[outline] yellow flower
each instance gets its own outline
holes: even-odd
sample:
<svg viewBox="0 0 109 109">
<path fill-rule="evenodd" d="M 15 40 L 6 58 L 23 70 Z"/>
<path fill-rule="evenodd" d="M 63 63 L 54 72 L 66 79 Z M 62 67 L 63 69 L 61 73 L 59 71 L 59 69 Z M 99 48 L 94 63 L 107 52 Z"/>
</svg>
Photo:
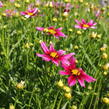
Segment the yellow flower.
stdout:
<svg viewBox="0 0 109 109">
<path fill-rule="evenodd" d="M 26 3 L 29 3 L 31 1 L 29 0 L 25 0 Z"/>
<path fill-rule="evenodd" d="M 6 13 L 2 13 L 2 16 L 6 16 Z"/>
<path fill-rule="evenodd" d="M 103 103 L 108 104 L 109 104 L 109 98 L 105 97 L 103 98 L 102 99 Z"/>
<path fill-rule="evenodd" d="M 64 17 L 68 17 L 69 13 L 68 15 L 68 12 L 64 12 L 63 15 Z"/>
<path fill-rule="evenodd" d="M 108 57 L 107 53 L 103 53 L 102 56 L 103 59 L 107 59 Z"/>
<path fill-rule="evenodd" d="M 71 32 L 74 31 L 70 28 L 67 30 Z"/>
<path fill-rule="evenodd" d="M 101 38 L 101 34 L 99 34 L 98 33 L 97 38 Z"/>
<path fill-rule="evenodd" d="M 9 109 L 15 109 L 15 106 L 12 104 L 10 104 L 9 107 Z"/>
<path fill-rule="evenodd" d="M 62 81 L 63 80 L 59 80 L 57 83 L 58 86 L 62 88 L 64 85 Z"/>
<path fill-rule="evenodd" d="M 24 86 L 25 82 L 26 81 L 22 81 L 16 85 L 16 88 L 20 89 L 24 89 L 25 85 Z"/>
<path fill-rule="evenodd" d="M 107 48 L 107 44 L 103 44 L 103 45 L 100 49 L 101 51 L 105 51 Z"/>
<path fill-rule="evenodd" d="M 77 109 L 77 107 L 78 106 L 74 105 L 70 108 L 73 109 Z"/>
<path fill-rule="evenodd" d="M 81 31 L 77 31 L 77 34 L 81 35 L 83 33 Z"/>
<path fill-rule="evenodd" d="M 15 7 L 20 8 L 21 7 L 20 4 L 16 3 L 15 2 Z"/>
<path fill-rule="evenodd" d="M 80 0 L 78 1 L 82 3 L 83 1 L 84 0 Z"/>
<path fill-rule="evenodd" d="M 71 0 L 64 0 L 64 2 L 71 2 Z"/>
<path fill-rule="evenodd" d="M 71 92 L 71 90 L 68 86 L 64 86 L 63 89 L 67 92 Z"/>
<path fill-rule="evenodd" d="M 76 44 L 74 47 L 74 49 L 78 49 L 79 48 Z"/>
<path fill-rule="evenodd" d="M 96 38 L 97 37 L 97 33 L 93 32 L 92 33 L 90 36 L 92 38 Z"/>
<path fill-rule="evenodd" d="M 109 68 L 109 63 L 108 63 L 104 65 L 103 68 L 104 70 L 108 70 Z"/>
<path fill-rule="evenodd" d="M 107 72 L 103 72 L 103 75 L 107 76 L 105 75 L 109 74 Z"/>
<path fill-rule="evenodd" d="M 56 22 L 57 22 L 57 18 L 53 18 L 53 21 Z"/>
<path fill-rule="evenodd" d="M 92 90 L 92 87 L 90 86 L 87 87 L 89 88 L 87 89 Z"/>
<path fill-rule="evenodd" d="M 73 98 L 72 97 L 71 93 L 65 93 L 64 96 L 69 99 Z"/>
</svg>

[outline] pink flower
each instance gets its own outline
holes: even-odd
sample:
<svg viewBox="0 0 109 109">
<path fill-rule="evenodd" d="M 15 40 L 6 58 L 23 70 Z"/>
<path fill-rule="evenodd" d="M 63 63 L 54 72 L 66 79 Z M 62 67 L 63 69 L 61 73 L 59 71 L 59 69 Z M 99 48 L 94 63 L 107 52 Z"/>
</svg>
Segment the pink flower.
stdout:
<svg viewBox="0 0 109 109">
<path fill-rule="evenodd" d="M 41 42 L 41 46 L 44 53 L 45 54 L 37 54 L 39 53 L 36 54 L 37 56 L 42 58 L 43 60 L 47 61 L 51 61 L 58 66 L 60 62 L 68 64 L 70 63 L 67 61 L 71 56 L 75 54 L 76 53 L 72 53 L 64 55 L 65 51 L 64 50 L 60 50 L 56 51 L 54 48 L 53 44 L 51 43 L 49 50 L 48 48 L 44 42 Z"/>
<path fill-rule="evenodd" d="M 15 1 L 16 0 L 11 0 L 9 1 L 13 3 Z"/>
<path fill-rule="evenodd" d="M 4 7 L 3 6 L 3 4 L 0 0 L 0 8 Z"/>
<path fill-rule="evenodd" d="M 39 11 L 38 8 L 33 8 L 35 9 L 28 9 L 27 11 L 23 12 L 21 12 L 21 15 L 23 15 L 27 18 L 29 18 L 33 16 L 36 16 L 37 15 Z"/>
<path fill-rule="evenodd" d="M 75 25 L 75 28 L 84 29 L 85 30 L 89 28 L 91 28 L 95 29 L 97 27 L 93 27 L 98 23 L 94 23 L 94 21 L 93 20 L 89 20 L 91 21 L 87 23 L 83 18 L 80 23 L 78 20 L 75 20 L 75 22 L 79 25 Z"/>
<path fill-rule="evenodd" d="M 13 16 L 16 15 L 17 10 L 16 12 L 16 10 L 6 9 L 4 13 L 5 13 L 7 17 Z"/>
<path fill-rule="evenodd" d="M 35 28 L 39 31 L 43 31 L 47 33 L 49 34 L 47 35 L 52 35 L 56 37 L 57 38 L 62 37 L 66 37 L 66 36 L 62 31 L 61 33 L 62 28 L 63 27 L 61 27 L 57 29 L 56 29 L 52 26 L 47 28 L 41 27 L 37 27 Z"/>
<path fill-rule="evenodd" d="M 59 73 L 62 75 L 69 75 L 68 80 L 68 81 L 69 86 L 73 86 L 76 84 L 77 80 L 81 86 L 84 87 L 85 87 L 84 80 L 87 82 L 92 82 L 97 80 L 92 77 L 86 74 L 82 69 L 83 68 L 77 68 L 76 65 L 76 59 L 73 57 L 71 57 L 70 60 L 70 64 L 69 65 L 65 64 L 62 64 L 62 68 L 63 67 L 65 71 L 60 71 Z"/>
</svg>

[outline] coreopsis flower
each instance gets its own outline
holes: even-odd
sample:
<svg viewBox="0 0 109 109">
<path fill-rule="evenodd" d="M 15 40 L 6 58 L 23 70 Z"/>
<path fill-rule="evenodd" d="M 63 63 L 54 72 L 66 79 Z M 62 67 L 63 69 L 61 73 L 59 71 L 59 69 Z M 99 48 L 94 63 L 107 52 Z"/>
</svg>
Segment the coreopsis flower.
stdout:
<svg viewBox="0 0 109 109">
<path fill-rule="evenodd" d="M 75 54 L 76 53 L 70 53 L 65 55 L 64 56 L 65 52 L 64 50 L 60 50 L 56 51 L 54 48 L 54 45 L 51 43 L 49 50 L 48 48 L 44 42 L 41 42 L 41 46 L 44 53 L 45 54 L 40 54 L 38 53 L 36 54 L 37 56 L 42 58 L 43 60 L 47 61 L 51 61 L 58 66 L 60 62 L 65 63 L 69 64 L 67 63 L 69 63 L 68 60 L 71 56 Z"/>
<path fill-rule="evenodd" d="M 10 0 L 11 4 L 12 3 L 16 0 Z"/>
<path fill-rule="evenodd" d="M 23 15 L 27 18 L 29 18 L 37 15 L 39 11 L 38 8 L 33 8 L 35 9 L 29 9 L 23 12 L 21 12 L 21 15 Z"/>
<path fill-rule="evenodd" d="M 17 11 L 16 10 L 6 9 L 4 13 L 6 17 L 7 16 L 8 17 L 16 15 Z"/>
<path fill-rule="evenodd" d="M 76 65 L 76 59 L 73 57 L 71 57 L 69 61 L 71 63 L 69 65 L 65 64 L 62 64 L 62 68 L 63 67 L 65 71 L 60 71 L 59 73 L 62 75 L 69 75 L 68 80 L 68 81 L 69 86 L 73 86 L 76 84 L 77 80 L 81 86 L 84 87 L 85 87 L 84 80 L 87 82 L 92 82 L 96 80 L 97 79 L 95 79 L 92 77 L 88 75 L 84 72 L 82 68 L 77 68 Z"/>
<path fill-rule="evenodd" d="M 52 26 L 47 28 L 41 27 L 36 27 L 36 30 L 45 32 L 49 35 L 52 35 L 56 37 L 57 38 L 62 37 L 66 37 L 66 36 L 62 31 L 61 33 L 62 28 L 63 27 L 61 27 L 57 29 L 56 29 Z"/>
<path fill-rule="evenodd" d="M 75 28 L 84 29 L 85 30 L 89 28 L 91 28 L 95 29 L 96 27 L 94 26 L 98 23 L 96 23 L 92 20 L 91 20 L 88 22 L 87 22 L 83 19 L 82 18 L 81 22 L 76 19 L 75 22 L 79 25 L 75 25 Z"/>
<path fill-rule="evenodd" d="M 3 4 L 0 0 L 0 8 L 4 7 L 3 6 Z"/>
</svg>

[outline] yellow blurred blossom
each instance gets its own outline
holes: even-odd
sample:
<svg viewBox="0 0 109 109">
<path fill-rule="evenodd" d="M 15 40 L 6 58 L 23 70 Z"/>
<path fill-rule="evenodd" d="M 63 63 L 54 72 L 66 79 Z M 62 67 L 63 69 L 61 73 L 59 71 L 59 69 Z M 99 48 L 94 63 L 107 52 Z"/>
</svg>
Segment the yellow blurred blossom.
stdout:
<svg viewBox="0 0 109 109">
<path fill-rule="evenodd" d="M 59 80 L 57 83 L 58 86 L 62 88 L 64 85 L 65 84 L 61 81 L 63 80 Z"/>
<path fill-rule="evenodd" d="M 10 104 L 9 107 L 9 109 L 15 109 L 15 106 L 12 104 Z"/>
<path fill-rule="evenodd" d="M 69 99 L 73 98 L 72 97 L 71 93 L 65 93 L 64 96 Z"/>
<path fill-rule="evenodd" d="M 103 103 L 108 104 L 109 104 L 109 98 L 105 97 L 103 98 L 102 99 Z"/>
<path fill-rule="evenodd" d="M 107 59 L 108 57 L 107 53 L 103 53 L 102 56 L 103 59 Z"/>
<path fill-rule="evenodd" d="M 25 87 L 25 81 L 21 81 L 20 83 L 17 83 L 16 88 L 20 89 L 24 89 Z"/>
<path fill-rule="evenodd" d="M 71 92 L 71 88 L 67 86 L 63 86 L 63 89 L 67 92 Z"/>
</svg>

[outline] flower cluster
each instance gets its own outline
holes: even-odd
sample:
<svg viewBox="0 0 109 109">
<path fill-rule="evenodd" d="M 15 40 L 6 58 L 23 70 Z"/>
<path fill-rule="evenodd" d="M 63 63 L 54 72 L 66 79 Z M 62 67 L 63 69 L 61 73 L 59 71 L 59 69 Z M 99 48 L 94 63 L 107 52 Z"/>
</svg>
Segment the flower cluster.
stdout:
<svg viewBox="0 0 109 109">
<path fill-rule="evenodd" d="M 51 61 L 58 66 L 61 64 L 62 68 L 64 68 L 64 71 L 60 71 L 59 74 L 64 75 L 69 75 L 68 80 L 69 87 L 70 86 L 74 86 L 76 83 L 77 80 L 81 86 L 84 87 L 85 87 L 84 80 L 87 82 L 92 82 L 97 80 L 92 77 L 88 75 L 84 72 L 82 68 L 77 68 L 76 65 L 76 60 L 74 56 L 76 54 L 74 53 L 65 54 L 65 51 L 63 50 L 58 50 L 58 51 L 54 49 L 54 46 L 51 42 L 49 49 L 48 48 L 45 43 L 46 42 L 41 42 L 41 46 L 44 53 L 45 54 L 42 54 L 36 53 L 37 56 L 42 58 L 43 60 L 47 61 Z"/>
</svg>

